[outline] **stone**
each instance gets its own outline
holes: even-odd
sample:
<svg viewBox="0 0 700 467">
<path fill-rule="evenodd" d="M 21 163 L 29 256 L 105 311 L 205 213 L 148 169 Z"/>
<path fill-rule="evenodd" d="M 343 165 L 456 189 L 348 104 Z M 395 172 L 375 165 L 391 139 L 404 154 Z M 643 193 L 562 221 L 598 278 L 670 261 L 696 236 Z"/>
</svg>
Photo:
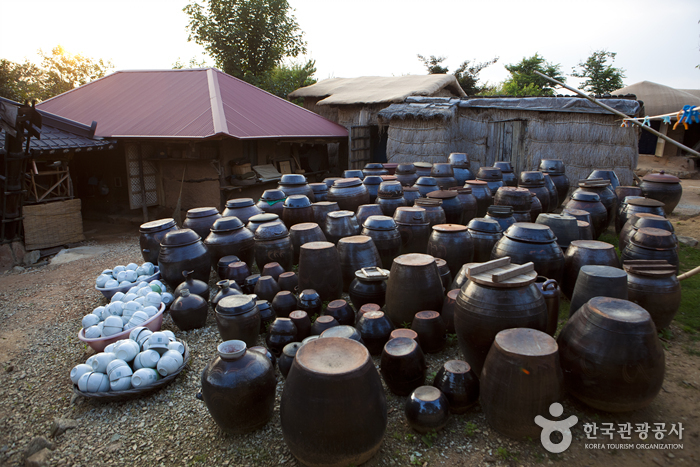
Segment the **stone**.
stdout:
<svg viewBox="0 0 700 467">
<path fill-rule="evenodd" d="M 12 268 L 12 272 L 17 274 L 21 274 L 21 273 L 25 272 L 25 268 L 24 268 L 20 266 L 16 266 Z"/>
<path fill-rule="evenodd" d="M 15 264 L 18 264 L 22 262 L 25 255 L 26 251 L 22 242 L 13 242 L 9 245 L 11 245 L 13 256 L 14 256 Z"/>
<path fill-rule="evenodd" d="M 29 252 L 24 255 L 23 264 L 26 266 L 30 266 L 38 262 L 41 256 L 41 254 L 39 250 L 34 250 Z"/>
<path fill-rule="evenodd" d="M 2 244 L 0 247 L 0 269 L 9 269 L 15 264 L 11 246 L 8 244 Z"/>
<path fill-rule="evenodd" d="M 25 451 L 25 459 L 29 458 L 43 449 L 55 450 L 55 445 L 43 436 L 39 436 L 32 439 L 27 447 Z"/>
<path fill-rule="evenodd" d="M 51 432 L 51 437 L 55 438 L 63 433 L 68 430 L 76 428 L 78 426 L 78 422 L 76 420 L 68 419 L 54 419 L 54 421 Z"/>
<path fill-rule="evenodd" d="M 686 236 L 677 236 L 679 243 L 692 247 L 696 247 L 698 244 L 698 240 L 692 237 Z"/>
<path fill-rule="evenodd" d="M 48 448 L 43 448 L 43 449 L 34 454 L 26 459 L 25 464 L 26 467 L 45 467 L 49 465 L 49 461 L 51 452 Z"/>
</svg>

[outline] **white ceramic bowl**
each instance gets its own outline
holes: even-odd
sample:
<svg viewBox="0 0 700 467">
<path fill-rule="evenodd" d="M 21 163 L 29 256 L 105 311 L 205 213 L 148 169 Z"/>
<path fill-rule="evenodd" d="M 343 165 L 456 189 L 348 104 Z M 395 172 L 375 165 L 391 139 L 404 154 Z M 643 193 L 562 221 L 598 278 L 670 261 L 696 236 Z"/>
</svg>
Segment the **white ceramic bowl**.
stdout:
<svg viewBox="0 0 700 467">
<path fill-rule="evenodd" d="M 118 346 L 116 352 L 117 358 L 121 359 L 127 362 L 132 361 L 139 352 L 140 350 L 138 343 L 132 340 L 125 340 L 122 344 Z"/>
<path fill-rule="evenodd" d="M 128 367 L 128 366 L 127 362 L 122 359 L 118 358 L 116 358 L 108 363 L 106 367 L 106 371 L 105 371 L 108 376 L 111 376 L 111 373 L 116 369 L 120 367 Z"/>
<path fill-rule="evenodd" d="M 147 387 L 155 383 L 160 377 L 159 373 L 155 369 L 149 368 L 143 368 L 138 370 L 132 375 L 131 379 L 131 383 L 134 388 L 140 388 Z"/>
<path fill-rule="evenodd" d="M 73 383 L 77 385 L 79 380 L 82 375 L 88 372 L 93 372 L 92 366 L 84 363 L 75 366 L 70 372 L 70 378 Z"/>
<path fill-rule="evenodd" d="M 168 350 L 171 350 L 176 351 L 182 355 L 184 354 L 185 347 L 184 346 L 181 342 L 177 341 L 172 341 L 168 343 Z"/>
<path fill-rule="evenodd" d="M 94 359 L 91 363 L 94 372 L 102 373 L 106 373 L 106 368 L 109 363 L 117 358 L 115 354 L 106 352 L 103 352 L 96 354 Z"/>
<path fill-rule="evenodd" d="M 139 353 L 134 359 L 133 364 L 135 369 L 146 368 L 156 368 L 157 364 L 160 359 L 160 354 L 154 350 L 146 350 Z"/>
<path fill-rule="evenodd" d="M 109 380 L 106 374 L 97 372 L 87 372 L 81 376 L 78 382 L 78 387 L 81 392 L 104 392 L 108 391 L 110 387 Z"/>
<path fill-rule="evenodd" d="M 116 368 L 109 374 L 109 378 L 110 382 L 115 381 L 124 377 L 129 377 L 133 374 L 133 370 L 128 366 L 120 366 Z"/>
<path fill-rule="evenodd" d="M 83 330 L 85 337 L 89 339 L 95 339 L 100 338 L 102 334 L 102 329 L 97 325 L 93 325 L 95 326 L 91 326 L 88 328 Z"/>
<path fill-rule="evenodd" d="M 97 325 L 100 321 L 100 318 L 99 318 L 95 315 L 91 313 L 86 315 L 85 315 L 82 320 L 82 325 L 84 329 Z"/>
<path fill-rule="evenodd" d="M 164 377 L 168 375 L 176 372 L 178 368 L 182 365 L 183 361 L 183 356 L 179 352 L 172 350 L 167 350 L 161 357 L 157 365 L 157 369 L 160 375 Z"/>
<path fill-rule="evenodd" d="M 132 388 L 131 379 L 132 378 L 130 375 L 121 378 L 115 381 L 110 381 L 110 387 L 111 391 L 122 391 L 127 390 Z"/>
</svg>

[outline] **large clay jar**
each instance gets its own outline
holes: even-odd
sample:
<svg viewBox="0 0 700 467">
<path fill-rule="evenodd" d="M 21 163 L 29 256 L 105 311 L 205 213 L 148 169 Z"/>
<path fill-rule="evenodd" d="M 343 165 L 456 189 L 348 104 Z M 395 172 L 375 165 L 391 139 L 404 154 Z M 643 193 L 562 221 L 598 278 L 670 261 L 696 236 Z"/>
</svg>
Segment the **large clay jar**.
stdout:
<svg viewBox="0 0 700 467">
<path fill-rule="evenodd" d="M 607 213 L 607 221 L 606 228 L 611 225 L 615 217 L 617 210 L 617 197 L 612 189 L 608 180 L 581 180 L 578 184 L 579 188 L 573 192 L 580 191 L 590 191 L 598 194 L 601 202 L 605 206 Z"/>
<path fill-rule="evenodd" d="M 276 214 L 268 213 L 260 214 L 251 217 L 247 223 L 246 227 L 250 232 L 254 234 L 258 227 L 262 224 L 275 221 L 280 220 L 281 217 Z"/>
<path fill-rule="evenodd" d="M 353 326 L 355 323 L 355 313 L 352 307 L 344 299 L 338 299 L 332 301 L 328 304 L 324 313 L 327 316 L 331 316 L 335 318 L 341 326 Z"/>
<path fill-rule="evenodd" d="M 565 214 L 559 214 L 543 213 L 538 216 L 536 223 L 548 226 L 552 231 L 556 238 L 557 244 L 565 251 L 569 246 L 572 241 L 579 240 L 580 238 L 578 223 L 577 219 L 575 217 Z"/>
<path fill-rule="evenodd" d="M 522 223 L 516 223 L 509 228 L 501 239 L 495 244 L 491 254 L 492 260 L 509 256 L 515 264 L 523 264 L 533 262 L 537 274 L 562 282 L 564 269 L 564 256 L 562 250 L 556 242 L 557 239 L 550 228 L 544 224 Z"/>
<path fill-rule="evenodd" d="M 348 292 L 351 283 L 355 277 L 355 272 L 364 268 L 377 267 L 382 268 L 381 258 L 378 251 L 371 238 L 363 235 L 355 235 L 357 236 L 346 237 L 339 240 L 337 245 L 337 249 L 340 259 L 340 264 L 343 277 L 343 291 Z"/>
<path fill-rule="evenodd" d="M 414 162 L 414 166 L 416 170 L 416 173 L 419 177 L 430 176 L 431 171 L 433 164 L 428 162 Z"/>
<path fill-rule="evenodd" d="M 451 164 L 447 163 L 436 163 L 432 165 L 430 176 L 434 178 L 439 186 L 440 190 L 446 190 L 453 186 L 458 186 L 458 183 L 454 176 L 454 172 Z"/>
<path fill-rule="evenodd" d="M 417 181 L 418 177 L 416 174 L 416 169 L 414 165 L 410 163 L 402 163 L 397 166 L 395 173 L 396 178 L 403 186 L 408 187 L 412 186 Z"/>
<path fill-rule="evenodd" d="M 378 193 L 380 188 L 380 185 L 383 181 L 382 177 L 377 175 L 371 175 L 363 178 L 363 185 L 366 187 L 369 194 L 370 203 L 374 203 L 377 198 Z"/>
<path fill-rule="evenodd" d="M 186 218 L 183 223 L 183 228 L 188 228 L 193 230 L 202 238 L 206 238 L 209 233 L 210 229 L 216 220 L 222 217 L 215 207 L 203 207 L 201 208 L 194 208 L 187 211 Z"/>
<path fill-rule="evenodd" d="M 386 314 L 398 328 L 405 323 L 411 323 L 415 314 L 423 310 L 433 310 L 440 312 L 443 300 L 443 287 L 435 259 L 431 256 L 423 254 L 408 254 L 397 257 L 392 265 L 387 285 L 386 304 Z"/>
<path fill-rule="evenodd" d="M 559 206 L 561 206 L 566 198 L 570 187 L 570 183 L 568 178 L 565 173 L 565 169 L 563 161 L 559 159 L 544 159 L 540 161 L 539 170 L 549 175 L 557 190 Z"/>
<path fill-rule="evenodd" d="M 322 183 L 310 183 L 309 185 L 312 189 L 314 196 L 315 202 L 325 201 L 327 196 L 328 188 L 327 184 L 320 182 Z"/>
<path fill-rule="evenodd" d="M 665 230 L 647 227 L 638 229 L 626 247 L 621 253 L 621 261 L 636 260 L 664 260 L 671 264 L 678 273 L 679 266 L 678 247 L 676 243 L 674 234 Z"/>
<path fill-rule="evenodd" d="M 457 224 L 442 224 L 433 226 L 433 231 L 429 239 L 427 249 L 427 254 L 437 258 L 441 258 L 446 261 L 453 277 L 457 275 L 463 264 L 472 261 L 474 253 L 474 243 L 466 226 Z"/>
<path fill-rule="evenodd" d="M 451 187 L 450 191 L 456 191 L 462 206 L 462 215 L 459 224 L 466 225 L 474 218 L 477 217 L 477 201 L 473 194 L 470 187 Z"/>
<path fill-rule="evenodd" d="M 403 197 L 406 202 L 406 206 L 413 206 L 416 200 L 422 196 L 417 188 L 413 187 L 403 187 Z"/>
<path fill-rule="evenodd" d="M 260 329 L 261 318 L 260 313 L 256 305 L 256 295 L 231 295 L 221 299 L 216 306 L 215 314 L 219 333 L 223 341 L 235 339 L 244 341 L 247 345 L 252 346 L 256 345 Z"/>
<path fill-rule="evenodd" d="M 145 261 L 157 264 L 160 250 L 160 244 L 162 240 L 167 233 L 178 229 L 174 219 L 170 218 L 166 218 L 145 223 L 140 226 L 140 236 L 139 241 L 142 255 Z"/>
<path fill-rule="evenodd" d="M 465 153 L 451 153 L 448 157 L 448 161 L 452 166 L 454 176 L 458 183 L 458 186 L 463 186 L 467 180 L 474 180 L 475 176 L 470 169 L 470 163 L 468 155 Z"/>
<path fill-rule="evenodd" d="M 170 306 L 169 311 L 174 323 L 180 330 L 185 331 L 193 329 L 201 328 L 205 326 L 208 313 L 208 304 L 203 298 L 195 294 L 190 294 L 189 289 L 183 289 L 179 297 L 174 300 Z"/>
<path fill-rule="evenodd" d="M 283 213 L 283 205 L 287 195 L 281 190 L 273 189 L 271 190 L 265 190 L 256 205 L 261 210 L 266 213 L 275 214 L 281 217 Z"/>
<path fill-rule="evenodd" d="M 443 224 L 447 223 L 445 212 L 442 208 L 442 200 L 431 198 L 423 198 L 415 200 L 414 207 L 419 207 L 425 210 L 427 220 L 430 227 L 439 224 Z"/>
<path fill-rule="evenodd" d="M 435 353 L 443 350 L 446 344 L 446 324 L 438 312 L 430 310 L 424 310 L 415 314 L 410 328 L 417 333 L 419 342 L 421 343 L 421 349 L 427 353 Z"/>
<path fill-rule="evenodd" d="M 626 247 L 630 239 L 636 232 L 640 228 L 651 227 L 669 231 L 674 234 L 675 230 L 671 221 L 664 217 L 655 214 L 643 213 L 632 213 L 620 232 L 618 241 L 619 251 L 623 251 Z"/>
<path fill-rule="evenodd" d="M 320 295 L 322 301 L 330 301 L 340 298 L 343 290 L 343 277 L 340 260 L 340 256 L 336 247 L 331 242 L 310 242 L 301 246 L 300 253 L 298 276 L 298 290 L 313 289 Z"/>
<path fill-rule="evenodd" d="M 416 206 L 414 207 L 401 207 L 396 210 L 394 218 L 398 230 L 401 236 L 401 245 L 400 254 L 417 253 L 426 253 L 428 240 L 431 232 L 430 224 L 428 222 L 425 209 Z"/>
<path fill-rule="evenodd" d="M 557 329 L 558 324 L 560 296 L 560 290 L 557 282 L 553 279 L 549 279 L 543 276 L 538 276 L 535 283 L 542 293 L 546 303 L 548 312 L 547 328 L 545 332 L 553 337 Z"/>
<path fill-rule="evenodd" d="M 611 188 L 614 193 L 615 190 L 620 184 L 619 178 L 618 178 L 616 173 L 612 170 L 604 170 L 598 169 L 592 171 L 590 175 L 586 178 L 591 179 L 602 179 L 609 180 L 611 184 Z"/>
<path fill-rule="evenodd" d="M 489 188 L 492 194 L 496 192 L 499 188 L 505 186 L 505 184 L 503 181 L 503 176 L 501 170 L 495 167 L 481 167 L 477 173 L 476 180 L 484 181 L 487 182 Z"/>
<path fill-rule="evenodd" d="M 663 202 L 665 214 L 668 215 L 673 211 L 681 199 L 682 193 L 682 187 L 679 178 L 661 171 L 659 174 L 651 173 L 644 176 L 639 186 L 645 197 L 657 200 Z"/>
<path fill-rule="evenodd" d="M 443 190 L 428 193 L 427 198 L 432 199 L 437 199 L 441 201 L 441 208 L 443 209 L 445 216 L 445 223 L 452 224 L 462 224 L 463 212 L 464 207 L 456 191 L 450 190 L 444 191 Z"/>
<path fill-rule="evenodd" d="M 192 229 L 181 229 L 168 232 L 162 240 L 158 261 L 162 279 L 170 288 L 175 289 L 182 281 L 182 271 L 194 271 L 193 277 L 204 282 L 208 282 L 211 270 L 210 254 L 200 237 Z"/>
<path fill-rule="evenodd" d="M 633 261 L 625 263 L 624 268 L 627 273 L 628 287 L 628 296 L 629 300 L 639 305 L 649 312 L 657 330 L 668 327 L 679 309 L 681 300 L 681 291 L 680 284 L 673 266 L 667 263 L 658 265 L 638 265 Z"/>
<path fill-rule="evenodd" d="M 486 217 L 484 218 L 496 220 L 500 224 L 501 228 L 504 232 L 512 225 L 517 222 L 516 221 L 513 210 L 511 206 L 502 206 L 492 205 L 488 207 Z M 525 222 L 530 222 L 529 213 Z"/>
<path fill-rule="evenodd" d="M 238 340 L 230 340 L 220 344 L 217 348 L 219 355 L 207 365 L 201 375 L 202 397 L 212 418 L 223 431 L 236 435 L 256 430 L 267 424 L 273 415 L 276 387 L 276 379 L 273 364 L 264 354 L 253 351 L 247 351 L 245 342 Z"/>
<path fill-rule="evenodd" d="M 337 202 L 341 210 L 346 210 L 355 212 L 360 205 L 370 203 L 370 197 L 367 189 L 359 178 L 348 178 L 337 180 L 330 189 L 327 196 L 327 200 Z"/>
<path fill-rule="evenodd" d="M 390 267 L 395 257 L 399 255 L 400 250 L 402 243 L 401 235 L 395 222 L 391 217 L 383 216 L 373 216 L 367 218 L 363 225 L 362 234 L 372 239 L 379 253 L 383 265 Z"/>
<path fill-rule="evenodd" d="M 477 217 L 483 217 L 486 215 L 488 207 L 493 203 L 493 196 L 491 191 L 488 186 L 487 182 L 476 180 L 468 180 L 463 187 L 472 189 L 472 194 L 475 198 L 477 202 Z"/>
<path fill-rule="evenodd" d="M 384 216 L 381 206 L 377 204 L 368 204 L 359 206 L 356 216 L 359 226 L 363 227 L 367 219 L 371 216 Z"/>
<path fill-rule="evenodd" d="M 431 192 L 440 190 L 440 189 L 435 178 L 427 176 L 423 176 L 418 178 L 413 187 L 418 189 L 419 192 L 422 197 L 428 196 L 426 195 Z"/>
<path fill-rule="evenodd" d="M 314 214 L 314 222 L 318 224 L 324 231 L 324 235 L 325 233 L 326 217 L 328 213 L 340 210 L 338 204 L 335 202 L 324 201 L 320 202 L 317 202 L 312 205 L 312 207 Z"/>
<path fill-rule="evenodd" d="M 293 263 L 293 248 L 289 233 L 287 229 L 281 221 L 274 221 L 260 226 L 256 231 L 254 235 L 255 245 L 255 260 L 260 270 L 266 263 L 275 262 L 279 263 L 285 271 L 291 270 Z"/>
<path fill-rule="evenodd" d="M 328 213 L 326 220 L 324 232 L 328 241 L 336 244 L 342 238 L 359 234 L 361 230 L 356 218 L 354 212 L 346 210 L 341 210 Z"/>
<path fill-rule="evenodd" d="M 542 212 L 549 212 L 553 211 L 554 207 L 550 208 L 550 191 L 545 185 L 544 175 L 542 172 L 534 171 L 523 171 L 520 175 L 519 187 L 526 188 L 537 197 L 541 204 L 542 208 Z"/>
<path fill-rule="evenodd" d="M 493 167 L 501 170 L 503 186 L 513 187 L 517 187 L 518 179 L 510 162 L 504 161 L 498 161 L 493 163 Z"/>
<path fill-rule="evenodd" d="M 438 389 L 432 386 L 425 385 L 414 389 L 406 403 L 404 410 L 406 421 L 411 428 L 419 433 L 434 433 L 443 429 L 447 423 L 449 416 L 449 402 L 444 394 Z"/>
<path fill-rule="evenodd" d="M 561 204 L 558 197 L 558 192 L 556 186 L 548 173 L 544 173 L 545 187 L 548 189 L 550 196 L 549 200 L 550 212 L 554 212 L 554 210 L 558 208 Z"/>
<path fill-rule="evenodd" d="M 664 204 L 660 201 L 647 198 L 628 197 L 624 200 L 625 205 L 621 211 L 619 216 L 617 216 L 615 225 L 616 231 L 619 234 L 622 228 L 633 213 L 645 213 L 654 214 L 665 217 L 665 212 L 663 208 Z"/>
<path fill-rule="evenodd" d="M 308 184 L 304 175 L 298 174 L 284 174 L 280 179 L 277 189 L 283 191 L 287 197 L 294 195 L 304 195 L 308 197 L 311 202 L 316 201 L 314 196 L 313 189 Z"/>
<path fill-rule="evenodd" d="M 481 218 L 473 218 L 468 225 L 468 230 L 474 243 L 474 252 L 473 261 L 479 263 L 491 260 L 491 252 L 495 244 L 502 238 L 503 234 L 500 224 L 495 219 Z"/>
<path fill-rule="evenodd" d="M 360 465 L 374 456 L 380 449 L 387 425 L 387 404 L 379 375 L 367 350 L 362 344 L 350 339 L 331 337 L 308 342 L 299 349 L 286 380 L 281 398 L 280 409 L 281 426 L 285 442 L 296 459 L 306 465 Z"/>
<path fill-rule="evenodd" d="M 517 328 L 532 328 L 544 332 L 547 327 L 548 310 L 540 289 L 534 283 L 538 274 L 534 270 L 509 279 L 506 283 L 494 282 L 490 273 L 470 275 L 470 280 L 461 290 L 457 298 L 457 307 L 455 311 L 454 322 L 460 348 L 466 360 L 478 374 L 480 374 L 488 352 L 497 334 L 504 329 Z"/>
<path fill-rule="evenodd" d="M 236 256 L 250 267 L 252 267 L 254 261 L 255 245 L 254 235 L 249 231 L 237 217 L 223 217 L 215 221 L 208 235 L 204 239 L 204 244 L 209 252 L 211 260 L 212 266 L 216 266 L 221 258 L 232 255 Z"/>
<path fill-rule="evenodd" d="M 373 268 L 365 268 L 355 271 L 354 278 L 350 285 L 348 293 L 354 307 L 359 310 L 362 306 L 368 303 L 373 303 L 382 306 L 385 304 L 386 296 L 386 281 L 389 276 L 389 271 L 385 269 L 375 267 Z"/>
<path fill-rule="evenodd" d="M 558 347 L 556 341 L 550 336 L 535 329 L 508 329 L 498 333 L 486 359 L 480 381 L 480 403 L 489 425 L 501 434 L 518 439 L 527 437 L 536 438 L 542 433 L 542 427 L 535 422 L 537 417 L 550 414 L 550 406 L 563 400 L 564 396 L 563 378 Z"/>
<path fill-rule="evenodd" d="M 382 163 L 367 163 L 362 170 L 365 177 L 373 175 L 379 176 L 384 175 L 388 175 L 389 171 L 383 167 Z"/>
<path fill-rule="evenodd" d="M 644 198 L 641 188 L 637 186 L 619 186 L 615 189 L 615 193 L 618 201 L 617 204 L 616 216 L 618 216 L 622 210 L 626 205 L 624 201 L 627 196 L 635 196 L 640 198 Z"/>
<path fill-rule="evenodd" d="M 278 291 L 270 303 L 277 317 L 289 317 L 291 312 L 297 310 L 297 298 L 291 291 Z"/>
<path fill-rule="evenodd" d="M 311 201 L 304 195 L 293 195 L 288 196 L 284 204 L 282 219 L 288 229 L 297 224 L 304 223 L 314 222 L 314 215 Z"/>
<path fill-rule="evenodd" d="M 230 217 L 235 216 L 241 221 L 243 225 L 246 225 L 251 217 L 258 214 L 265 212 L 256 206 L 251 198 L 238 198 L 236 199 L 231 199 L 226 202 L 226 207 L 222 213 L 222 217 Z"/>
<path fill-rule="evenodd" d="M 620 264 L 617 255 L 613 246 L 605 242 L 590 240 L 576 240 L 571 243 L 564 256 L 564 273 L 563 280 L 560 284 L 562 293 L 570 300 L 571 300 L 575 284 L 581 267 L 591 265 L 609 266 L 619 268 Z"/>
<path fill-rule="evenodd" d="M 531 222 L 535 222 L 540 213 L 544 212 L 541 203 L 535 193 L 531 193 L 531 205 L 530 214 Z"/>
<path fill-rule="evenodd" d="M 385 345 L 390 338 L 391 333 L 395 328 L 391 321 L 387 318 L 383 312 L 379 311 L 370 311 L 363 314 L 358 321 L 356 327 L 361 336 L 362 340 L 369 351 L 371 355 L 380 355 Z"/>
<path fill-rule="evenodd" d="M 529 216 L 532 204 L 532 198 L 531 193 L 527 188 L 509 187 L 501 187 L 494 193 L 494 205 L 505 206 L 511 206 L 514 212 L 527 212 Z"/>
<path fill-rule="evenodd" d="M 567 392 L 594 409 L 609 412 L 627 412 L 647 407 L 660 391 L 664 379 L 665 365 L 665 355 L 654 324 L 648 312 L 638 305 L 625 300 L 605 297 L 594 297 L 570 318 L 558 337 L 562 369 Z"/>
<path fill-rule="evenodd" d="M 425 383 L 426 371 L 427 367 L 424 355 L 421 349 L 415 340 L 407 337 L 398 337 L 389 340 L 385 345 L 382 351 L 381 360 L 381 374 L 387 386 L 392 393 L 401 396 L 407 396 L 415 389 Z"/>
<path fill-rule="evenodd" d="M 479 396 L 479 381 L 478 377 L 467 362 L 459 360 L 449 360 L 442 365 L 438 371 L 433 381 L 432 385 L 440 390 L 445 396 L 449 403 L 449 409 L 451 413 L 460 414 L 466 413 L 478 400 Z"/>
<path fill-rule="evenodd" d="M 325 242 L 326 238 L 319 225 L 314 222 L 307 222 L 293 225 L 290 229 L 290 239 L 291 239 L 294 252 L 294 258 L 293 260 L 294 264 L 299 264 L 300 247 L 307 243 L 320 241 Z"/>
<path fill-rule="evenodd" d="M 382 182 L 379 189 L 378 196 L 375 203 L 380 206 L 382 211 L 382 214 L 389 217 L 393 217 L 395 210 L 399 207 L 408 205 L 403 197 L 403 193 L 401 185 L 398 181 L 388 181 L 386 182 Z"/>
<path fill-rule="evenodd" d="M 591 215 L 591 222 L 594 232 L 594 236 L 596 239 L 607 229 L 607 211 L 605 207 L 602 203 L 598 194 L 590 191 L 577 191 L 572 194 L 570 201 L 566 205 L 566 209 L 574 209 L 586 211 Z"/>
</svg>

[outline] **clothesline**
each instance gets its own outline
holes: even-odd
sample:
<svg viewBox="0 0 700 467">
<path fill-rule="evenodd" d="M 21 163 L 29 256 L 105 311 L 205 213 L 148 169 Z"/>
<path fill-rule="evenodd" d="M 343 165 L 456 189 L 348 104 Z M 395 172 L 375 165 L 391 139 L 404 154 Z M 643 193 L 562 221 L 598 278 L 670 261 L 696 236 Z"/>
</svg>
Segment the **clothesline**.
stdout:
<svg viewBox="0 0 700 467">
<path fill-rule="evenodd" d="M 700 123 L 700 106 L 685 105 L 682 110 L 675 112 L 659 115 L 633 118 L 631 117 L 623 119 L 622 126 L 627 127 L 629 121 L 642 122 L 642 125 L 650 126 L 650 121 L 655 120 L 661 120 L 667 124 L 671 124 L 671 119 L 677 120 L 673 127 L 674 130 L 682 123 L 687 130 L 688 128 L 688 123 Z"/>
</svg>

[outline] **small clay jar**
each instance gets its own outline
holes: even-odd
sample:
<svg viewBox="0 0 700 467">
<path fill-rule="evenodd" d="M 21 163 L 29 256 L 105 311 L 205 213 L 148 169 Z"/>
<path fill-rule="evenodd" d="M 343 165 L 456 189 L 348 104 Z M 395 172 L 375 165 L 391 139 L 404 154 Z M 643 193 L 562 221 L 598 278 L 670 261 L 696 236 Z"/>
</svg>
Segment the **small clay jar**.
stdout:
<svg viewBox="0 0 700 467">
<path fill-rule="evenodd" d="M 282 290 L 293 292 L 298 285 L 298 278 L 296 272 L 285 272 L 279 275 L 278 284 Z"/>
<path fill-rule="evenodd" d="M 422 386 L 415 389 L 410 396 L 405 406 L 405 413 L 407 422 L 412 429 L 420 433 L 436 432 L 444 428 L 449 417 L 449 409 L 450 405 L 448 400 L 441 390 L 432 386 Z"/>
<path fill-rule="evenodd" d="M 201 328 L 205 326 L 208 313 L 208 305 L 206 301 L 198 295 L 191 295 L 187 288 L 181 290 L 180 296 L 174 300 L 170 307 L 170 313 L 174 323 L 180 330 L 185 331 L 193 329 Z"/>
<path fill-rule="evenodd" d="M 313 289 L 304 289 L 298 296 L 297 308 L 307 312 L 310 317 L 321 314 L 322 308 L 322 299 L 320 295 Z"/>
<path fill-rule="evenodd" d="M 283 377 L 286 378 L 293 363 L 298 349 L 303 345 L 299 342 L 293 342 L 284 346 L 283 350 L 278 362 L 278 367 Z"/>
<path fill-rule="evenodd" d="M 415 340 L 404 337 L 399 337 L 388 341 L 385 345 L 381 357 L 380 372 L 387 386 L 392 393 L 401 396 L 407 396 L 415 389 L 425 383 L 426 371 L 427 368 L 424 355 L 421 349 Z"/>
<path fill-rule="evenodd" d="M 238 198 L 236 199 L 231 199 L 226 202 L 226 207 L 221 215 L 224 217 L 230 217 L 234 216 L 238 218 L 244 226 L 246 225 L 252 216 L 263 213 L 263 211 L 254 204 L 253 199 L 249 198 Z"/>
<path fill-rule="evenodd" d="M 297 339 L 301 341 L 307 338 L 310 334 L 311 327 L 311 323 L 310 319 L 308 315 L 305 311 L 301 310 L 294 310 L 288 316 L 295 325 L 297 329 Z"/>
<path fill-rule="evenodd" d="M 283 213 L 283 207 L 286 196 L 283 190 L 273 189 L 271 190 L 265 190 L 256 205 L 260 210 L 266 213 L 274 214 L 281 217 Z"/>
<path fill-rule="evenodd" d="M 276 318 L 270 326 L 266 338 L 266 344 L 268 348 L 275 357 L 279 359 L 285 346 L 290 343 L 297 341 L 297 329 L 293 322 L 288 318 Z"/>
<path fill-rule="evenodd" d="M 310 335 L 320 335 L 324 331 L 332 327 L 338 326 L 340 325 L 337 320 L 333 317 L 328 315 L 319 316 L 319 317 L 312 323 Z"/>
<path fill-rule="evenodd" d="M 292 292 L 286 291 L 279 291 L 274 297 L 272 301 L 271 300 L 271 305 L 277 317 L 289 317 L 290 313 L 297 310 L 297 299 Z"/>
<path fill-rule="evenodd" d="M 185 288 L 189 290 L 190 294 L 195 294 L 200 296 L 206 301 L 208 301 L 210 297 L 209 285 L 205 282 L 194 278 L 194 271 L 183 271 L 182 274 L 185 278 L 185 281 L 178 285 L 172 294 L 177 298 L 180 294 L 181 290 L 185 289 Z"/>
<path fill-rule="evenodd" d="M 365 303 L 377 303 L 380 307 L 384 305 L 386 297 L 386 281 L 389 276 L 389 271 L 381 268 L 372 267 L 370 268 L 365 268 L 355 271 L 355 278 L 350 285 L 349 292 L 348 292 L 353 305 L 356 309 L 360 309 Z"/>
<path fill-rule="evenodd" d="M 371 355 L 380 355 L 384 346 L 390 338 L 392 332 L 395 328 L 391 321 L 380 311 L 370 311 L 363 314 L 358 321 L 356 327 L 360 334 L 364 343 Z"/>
<path fill-rule="evenodd" d="M 203 207 L 201 208 L 196 208 L 188 210 L 182 227 L 192 229 L 203 239 L 209 235 L 210 229 L 216 220 L 222 217 L 215 207 Z"/>
<path fill-rule="evenodd" d="M 252 274 L 245 278 L 244 282 L 242 286 L 244 293 L 249 294 L 253 294 L 255 286 L 260 277 L 261 277 L 260 274 Z"/>
<path fill-rule="evenodd" d="M 272 222 L 280 219 L 281 217 L 276 214 L 264 213 L 265 214 L 260 214 L 252 216 L 247 223 L 246 227 L 250 232 L 254 234 L 258 227 L 263 224 L 268 222 Z"/>
<path fill-rule="evenodd" d="M 261 321 L 260 312 L 256 305 L 255 295 L 231 295 L 221 299 L 218 303 L 215 311 L 215 315 L 220 336 L 225 341 L 235 339 L 244 341 L 247 345 L 252 346 L 256 344 L 261 325 Z"/>
<path fill-rule="evenodd" d="M 445 396 L 449 403 L 449 409 L 451 413 L 462 414 L 466 412 L 478 401 L 479 395 L 479 379 L 473 370 L 467 362 L 459 360 L 450 360 L 445 362 L 437 373 L 435 377 L 432 385 L 440 390 Z"/>
<path fill-rule="evenodd" d="M 446 329 L 447 334 L 456 334 L 454 323 L 454 315 L 456 307 L 456 299 L 460 292 L 460 288 L 455 288 L 447 292 L 441 313 L 441 315 L 445 323 Z"/>
<path fill-rule="evenodd" d="M 260 313 L 261 322 L 260 323 L 260 334 L 265 334 L 272 323 L 277 317 L 270 303 L 266 300 L 256 300 L 256 306 Z"/>
<path fill-rule="evenodd" d="M 445 347 L 446 341 L 446 326 L 444 321 L 439 313 L 435 311 L 422 311 L 415 314 L 411 327 L 418 335 L 421 343 L 422 350 L 427 353 L 435 353 L 440 351 Z"/>
<path fill-rule="evenodd" d="M 219 301 L 223 298 L 230 295 L 237 295 L 242 294 L 242 290 L 235 282 L 231 282 L 225 279 L 217 282 L 218 292 L 211 298 L 210 303 L 214 310 Z"/>
<path fill-rule="evenodd" d="M 240 285 L 244 284 L 245 280 L 250 274 L 250 270 L 248 266 L 245 262 L 240 261 L 229 264 L 226 270 L 222 279 L 226 279 L 234 281 Z"/>
<path fill-rule="evenodd" d="M 216 268 L 217 274 L 221 280 L 225 279 L 229 279 L 227 276 L 228 272 L 228 268 L 231 264 L 235 263 L 240 262 L 239 257 L 234 255 L 229 255 L 220 258 L 217 263 Z"/>
<path fill-rule="evenodd" d="M 267 276 L 261 275 L 255 286 L 254 290 L 254 294 L 258 296 L 259 299 L 266 300 L 272 302 L 276 295 L 280 290 L 279 286 L 276 280 L 271 276 Z"/>
<path fill-rule="evenodd" d="M 340 299 L 329 302 L 324 313 L 325 315 L 334 317 L 340 325 L 349 325 L 351 326 L 355 324 L 355 313 L 351 306 L 344 300 Z"/>
</svg>

